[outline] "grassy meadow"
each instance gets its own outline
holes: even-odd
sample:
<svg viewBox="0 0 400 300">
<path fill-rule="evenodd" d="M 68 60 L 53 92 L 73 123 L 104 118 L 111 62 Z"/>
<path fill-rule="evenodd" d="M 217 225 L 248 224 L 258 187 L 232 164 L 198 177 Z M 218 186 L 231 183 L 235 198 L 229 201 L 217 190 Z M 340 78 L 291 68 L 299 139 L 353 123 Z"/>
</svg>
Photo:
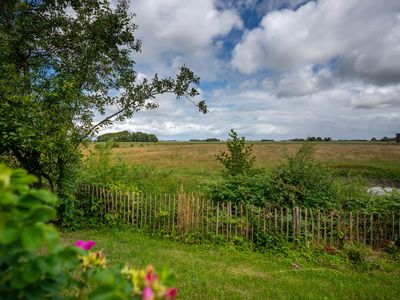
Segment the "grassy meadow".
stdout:
<svg viewBox="0 0 400 300">
<path fill-rule="evenodd" d="M 74 232 L 66 232 L 62 234 L 64 244 L 70 244 L 79 239 L 91 239 L 97 241 L 96 250 L 103 249 L 109 264 L 124 263 L 137 268 L 152 264 L 158 268 L 167 267 L 173 271 L 176 276 L 176 285 L 178 289 L 178 299 L 393 299 L 397 298 L 400 292 L 399 262 L 387 260 L 385 256 L 368 258 L 380 261 L 380 267 L 372 270 L 361 270 L 338 255 L 311 255 L 314 259 L 310 261 L 304 260 L 301 256 L 305 257 L 308 253 L 291 253 L 295 256 L 287 257 L 270 253 L 260 253 L 249 250 L 240 250 L 230 247 L 214 245 L 194 245 L 178 243 L 172 240 L 147 236 L 132 230 L 109 229 L 103 230 L 89 230 Z M 297 261 L 296 269 L 292 264 Z M 383 254 L 373 254 L 378 256 Z"/>
<path fill-rule="evenodd" d="M 205 184 L 220 178 L 221 165 L 215 160 L 215 155 L 226 148 L 223 142 L 210 143 L 192 142 L 159 142 L 157 143 L 118 143 L 119 146 L 112 149 L 112 157 L 116 160 L 121 160 L 129 166 L 135 166 L 139 165 L 151 167 L 155 170 L 163 172 L 163 178 L 173 179 L 175 185 L 190 191 L 195 191 Z M 322 142 L 315 144 L 315 151 L 314 156 L 316 160 L 333 171 L 336 176 L 358 176 L 374 183 L 400 186 L 400 144 L 391 143 L 349 142 Z M 256 159 L 255 165 L 270 171 L 284 159 L 286 155 L 296 152 L 301 147 L 302 143 L 292 142 L 254 142 L 253 153 Z M 83 151 L 86 155 L 95 148 L 92 144 Z"/>
</svg>

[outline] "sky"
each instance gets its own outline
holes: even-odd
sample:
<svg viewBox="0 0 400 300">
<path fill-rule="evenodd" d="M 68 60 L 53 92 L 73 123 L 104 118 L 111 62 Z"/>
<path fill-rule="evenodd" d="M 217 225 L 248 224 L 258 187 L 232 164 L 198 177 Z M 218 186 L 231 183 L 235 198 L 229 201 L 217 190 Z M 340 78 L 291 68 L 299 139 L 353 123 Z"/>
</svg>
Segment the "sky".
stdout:
<svg viewBox="0 0 400 300">
<path fill-rule="evenodd" d="M 136 14 L 134 21 L 139 27 L 135 36 L 142 40 L 142 52 L 134 56 L 137 71 L 141 76 L 150 78 L 156 73 L 162 76 L 173 76 L 178 73 L 181 65 L 186 64 L 201 78 L 200 91 L 208 106 L 209 112 L 203 116 L 191 103 L 170 95 L 162 95 L 156 99 L 161 106 L 156 110 L 139 112 L 130 119 L 108 128 L 100 133 L 124 130 L 139 131 L 156 134 L 160 140 L 181 140 L 215 138 L 226 139 L 231 128 L 249 140 L 268 139 L 281 140 L 313 136 L 330 137 L 334 139 L 368 139 L 394 136 L 396 132 L 400 132 L 400 0 L 392 0 L 231 0 L 131 0 L 130 10 Z"/>
</svg>

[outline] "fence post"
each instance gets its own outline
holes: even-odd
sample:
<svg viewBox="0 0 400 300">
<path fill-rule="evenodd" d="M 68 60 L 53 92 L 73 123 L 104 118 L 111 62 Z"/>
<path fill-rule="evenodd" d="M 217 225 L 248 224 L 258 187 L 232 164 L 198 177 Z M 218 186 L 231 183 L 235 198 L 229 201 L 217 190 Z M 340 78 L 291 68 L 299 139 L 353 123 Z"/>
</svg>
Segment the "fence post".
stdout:
<svg viewBox="0 0 400 300">
<path fill-rule="evenodd" d="M 333 245 L 333 230 L 334 222 L 333 217 L 333 213 L 332 210 L 330 214 L 331 218 L 331 225 L 330 240 L 330 245 Z"/>
<path fill-rule="evenodd" d="M 314 218 L 312 209 L 310 209 L 310 213 L 312 225 L 312 243 L 314 243 L 315 233 L 315 229 Z"/>
<path fill-rule="evenodd" d="M 286 208 L 286 232 L 287 240 L 289 240 L 289 208 Z"/>
<path fill-rule="evenodd" d="M 357 210 L 356 215 L 356 238 L 358 244 L 360 242 L 359 237 L 359 213 Z"/>
<path fill-rule="evenodd" d="M 350 241 L 353 242 L 353 223 L 352 212 L 350 212 L 349 214 L 350 222 L 349 220 L 350 224 Z"/>
<path fill-rule="evenodd" d="M 216 217 L 216 236 L 218 236 L 218 230 L 219 214 L 219 202 L 217 202 L 217 206 Z"/>
<path fill-rule="evenodd" d="M 322 215 L 324 222 L 324 243 L 326 246 L 327 242 L 327 227 L 326 214 L 325 209 L 322 214 Z"/>
<path fill-rule="evenodd" d="M 132 192 L 132 201 L 131 205 L 132 203 L 131 210 L 131 219 L 132 227 L 135 221 L 134 218 L 135 220 L 135 194 L 136 193 Z"/>
<path fill-rule="evenodd" d="M 371 215 L 370 219 L 371 223 L 370 228 L 371 228 L 370 237 L 370 245 L 373 246 L 373 221 L 374 223 L 373 216 L 375 214 L 371 213 Z"/>
<path fill-rule="evenodd" d="M 320 211 L 318 208 L 317 215 L 317 243 L 319 246 L 320 242 Z"/>
<path fill-rule="evenodd" d="M 307 208 L 303 209 L 305 210 L 305 220 L 304 224 L 305 228 L 305 241 L 307 245 L 308 235 L 308 231 L 307 216 Z"/>
</svg>

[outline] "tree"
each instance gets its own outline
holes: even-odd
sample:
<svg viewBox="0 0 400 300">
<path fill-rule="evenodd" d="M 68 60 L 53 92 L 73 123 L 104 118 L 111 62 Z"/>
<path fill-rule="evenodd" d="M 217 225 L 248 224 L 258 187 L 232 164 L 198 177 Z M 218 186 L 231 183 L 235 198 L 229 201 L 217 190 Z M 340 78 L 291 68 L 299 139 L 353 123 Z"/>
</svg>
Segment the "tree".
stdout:
<svg viewBox="0 0 400 300">
<path fill-rule="evenodd" d="M 219 161 L 224 167 L 227 174 L 232 176 L 241 175 L 248 173 L 252 171 L 253 165 L 255 159 L 252 155 L 253 145 L 247 145 L 244 137 L 239 138 L 237 132 L 232 129 L 229 135 L 231 137 L 227 140 L 226 144 L 228 152 L 222 151 L 216 156 L 217 161 Z"/>
<path fill-rule="evenodd" d="M 207 108 L 204 101 L 194 102 L 193 98 L 200 94 L 194 86 L 199 84 L 199 78 L 187 66 L 182 66 L 176 78 L 160 78 L 157 74 L 151 79 L 138 82 L 132 55 L 140 50 L 141 42 L 134 37 L 134 32 L 137 27 L 133 22 L 133 15 L 128 13 L 128 1 L 119 1 L 113 9 L 108 0 L 2 0 L 0 4 L 0 154 L 6 154 L 16 158 L 21 166 L 39 178 L 39 185 L 48 184 L 52 190 L 62 194 L 68 189 L 80 158 L 78 147 L 100 129 L 111 124 L 116 120 L 121 121 L 131 117 L 137 111 L 145 109 L 154 109 L 158 106 L 154 99 L 158 94 L 173 93 L 179 98 L 184 98 L 196 105 L 200 112 L 207 113 Z M 102 115 L 101 121 L 94 123 L 94 115 Z M 111 106 L 117 108 L 111 113 L 107 114 L 107 108 Z"/>
</svg>

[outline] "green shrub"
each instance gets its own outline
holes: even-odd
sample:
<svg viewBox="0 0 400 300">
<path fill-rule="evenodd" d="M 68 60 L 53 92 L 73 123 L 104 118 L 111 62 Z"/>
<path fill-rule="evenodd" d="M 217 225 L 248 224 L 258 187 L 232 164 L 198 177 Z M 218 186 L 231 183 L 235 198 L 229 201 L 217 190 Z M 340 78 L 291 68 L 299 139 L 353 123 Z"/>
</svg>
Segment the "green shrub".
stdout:
<svg viewBox="0 0 400 300">
<path fill-rule="evenodd" d="M 55 218 L 56 214 L 55 206 L 57 202 L 56 197 L 47 191 L 30 189 L 27 185 L 37 182 L 35 178 L 29 175 L 23 170 L 17 170 L 13 171 L 0 165 L 0 294 L 3 299 L 42 299 L 53 298 L 72 281 L 69 273 L 78 263 L 77 253 L 81 253 L 74 247 L 62 247 L 59 240 L 59 236 L 56 229 L 47 223 Z"/>
<path fill-rule="evenodd" d="M 335 206 L 337 195 L 333 185 L 334 179 L 331 173 L 316 162 L 313 158 L 313 146 L 310 144 L 304 144 L 296 154 L 292 155 L 288 155 L 286 161 L 273 170 L 272 178 L 275 190 L 273 194 L 275 202 L 282 206 L 290 207 L 295 206 L 318 208 L 331 208 Z"/>
<path fill-rule="evenodd" d="M 239 138 L 237 133 L 232 128 L 229 135 L 230 137 L 226 143 L 226 145 L 228 152 L 222 151 L 216 156 L 217 161 L 219 161 L 224 167 L 224 172 L 226 175 L 233 176 L 241 175 L 251 173 L 253 165 L 255 159 L 252 155 L 252 145 L 247 145 L 244 137 Z"/>
<path fill-rule="evenodd" d="M 234 203 L 242 203 L 249 204 L 260 207 L 264 207 L 271 203 L 271 196 L 274 190 L 271 177 L 265 173 L 261 172 L 253 175 L 244 174 L 235 176 L 226 176 L 222 182 L 210 184 L 208 193 L 210 198 L 219 202 L 226 202 L 230 201 Z"/>
</svg>

